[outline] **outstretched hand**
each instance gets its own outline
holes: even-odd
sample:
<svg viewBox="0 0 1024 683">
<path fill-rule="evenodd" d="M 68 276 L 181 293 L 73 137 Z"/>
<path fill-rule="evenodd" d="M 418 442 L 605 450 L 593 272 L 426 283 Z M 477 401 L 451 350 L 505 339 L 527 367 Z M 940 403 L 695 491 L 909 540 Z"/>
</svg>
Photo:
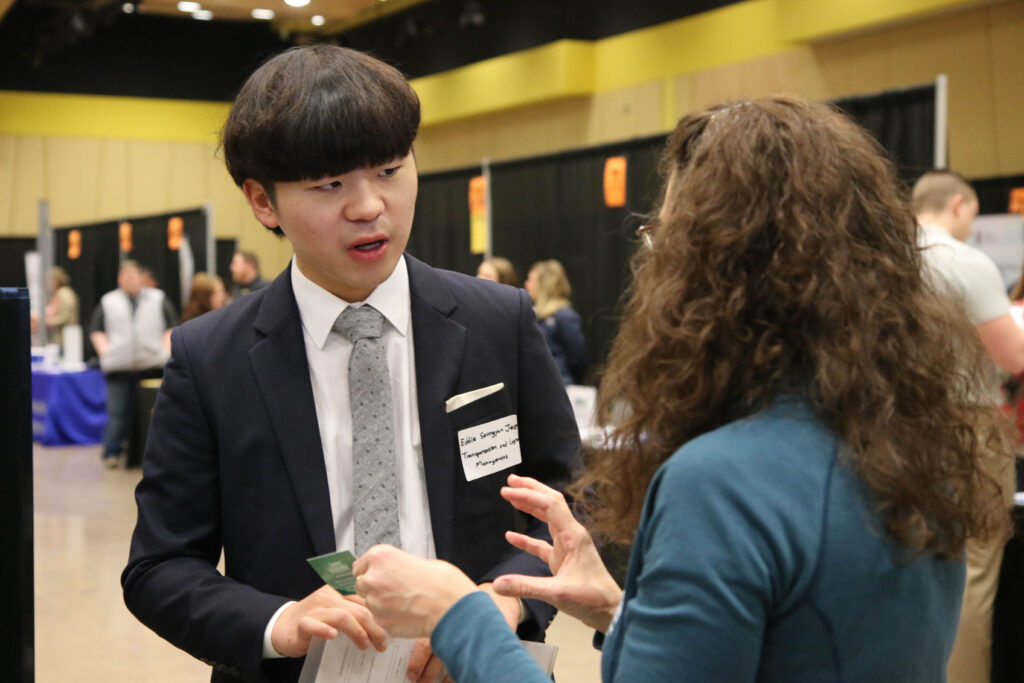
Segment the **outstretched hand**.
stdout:
<svg viewBox="0 0 1024 683">
<path fill-rule="evenodd" d="M 547 523 L 553 540 L 552 544 L 515 532 L 506 532 L 506 538 L 510 544 L 543 560 L 548 564 L 553 577 L 536 577 L 520 575 L 506 575 L 496 579 L 492 587 L 500 595 L 522 598 L 534 598 L 547 602 L 601 632 L 606 632 L 622 596 L 621 590 L 605 567 L 588 532 L 575 518 L 561 493 L 532 478 L 509 475 L 507 487 L 502 488 L 501 495 L 516 508 Z"/>
</svg>

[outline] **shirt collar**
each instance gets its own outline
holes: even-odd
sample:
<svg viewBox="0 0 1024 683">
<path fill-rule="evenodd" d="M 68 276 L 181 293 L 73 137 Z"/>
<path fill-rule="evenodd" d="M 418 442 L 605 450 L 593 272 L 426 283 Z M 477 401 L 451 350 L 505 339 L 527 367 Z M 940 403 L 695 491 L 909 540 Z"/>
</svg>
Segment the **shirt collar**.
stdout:
<svg viewBox="0 0 1024 683">
<path fill-rule="evenodd" d="M 933 238 L 944 238 L 948 240 L 952 240 L 955 239 L 948 230 L 937 225 L 932 224 L 922 223 L 920 226 L 924 233 Z"/>
<path fill-rule="evenodd" d="M 318 347 L 322 349 L 338 316 L 350 305 L 357 306 L 370 305 L 382 314 L 387 322 L 402 336 L 407 336 L 411 317 L 409 283 L 407 265 L 403 254 L 389 277 L 375 288 L 365 301 L 350 304 L 332 294 L 310 280 L 301 272 L 293 257 L 290 270 L 292 286 L 303 327 Z"/>
</svg>

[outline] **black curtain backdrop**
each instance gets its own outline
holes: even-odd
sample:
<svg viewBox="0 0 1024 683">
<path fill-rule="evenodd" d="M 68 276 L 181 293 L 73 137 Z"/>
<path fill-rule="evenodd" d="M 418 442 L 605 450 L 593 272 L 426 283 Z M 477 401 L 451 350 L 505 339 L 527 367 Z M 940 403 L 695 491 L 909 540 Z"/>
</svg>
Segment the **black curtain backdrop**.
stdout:
<svg viewBox="0 0 1024 683">
<path fill-rule="evenodd" d="M 658 203 L 662 181 L 658 173 L 658 159 L 665 135 L 627 142 L 491 165 L 493 254 L 510 259 L 523 280 L 533 262 L 553 258 L 563 263 L 573 288 L 573 304 L 583 318 L 593 382 L 619 323 L 621 297 L 629 281 L 629 261 L 637 245 L 632 232 Z M 415 223 L 408 251 L 434 266 L 474 275 L 482 257 L 469 253 L 468 185 L 471 178 L 481 173 L 479 167 L 421 175 Z M 834 102 L 878 138 L 893 159 L 906 182 L 911 183 L 924 171 L 932 168 L 934 151 L 934 84 Z M 604 161 L 611 156 L 627 157 L 627 202 L 624 208 L 606 208 L 603 196 Z M 1010 185 L 993 191 L 1008 194 Z"/>
<path fill-rule="evenodd" d="M 1011 191 L 1015 188 L 1024 187 L 1024 175 L 979 179 L 972 180 L 972 184 L 978 196 L 979 202 L 979 213 L 984 214 L 1003 214 L 1009 212 L 1009 200 Z"/>
<path fill-rule="evenodd" d="M 120 221 L 110 221 L 86 225 L 61 227 L 54 229 L 55 264 L 65 269 L 71 277 L 72 285 L 79 297 L 81 320 L 85 334 L 85 358 L 91 357 L 94 353 L 88 341 L 88 327 L 94 310 L 103 294 L 117 288 L 117 271 L 122 258 L 135 260 L 152 271 L 157 282 L 180 314 L 181 307 L 180 251 L 168 249 L 167 221 L 174 216 L 182 218 L 192 252 L 196 272 L 205 270 L 206 256 L 206 218 L 203 209 L 124 219 L 132 223 L 132 252 L 122 253 L 120 249 L 119 229 Z M 68 249 L 69 233 L 77 229 L 81 234 L 81 255 L 76 259 L 69 258 Z"/>
<path fill-rule="evenodd" d="M 215 265 L 216 273 L 223 281 L 227 292 L 230 294 L 232 287 L 232 279 L 230 271 L 230 264 L 237 247 L 237 242 L 236 238 L 222 238 L 215 240 Z"/>
<path fill-rule="evenodd" d="M 590 363 L 602 360 L 617 326 L 618 301 L 628 282 L 628 264 L 636 245 L 632 232 L 641 222 L 637 214 L 647 214 L 656 203 L 660 182 L 657 172 L 657 160 L 664 136 L 491 165 L 493 253 L 511 260 L 523 281 L 534 262 L 554 258 L 562 261 L 573 288 L 573 305 L 583 318 Z M 421 176 L 415 223 L 409 246 L 410 253 L 435 266 L 474 275 L 482 257 L 469 252 L 468 184 L 471 178 L 481 173 L 478 167 Z M 627 157 L 627 206 L 622 208 L 607 208 L 603 199 L 603 179 L 605 159 L 614 156 Z"/>
<path fill-rule="evenodd" d="M 915 87 L 872 95 L 854 97 L 837 100 L 832 102 L 873 134 L 881 143 L 897 166 L 904 181 L 910 186 L 925 172 L 934 168 L 934 155 L 936 96 L 936 88 L 934 84 Z"/>
<path fill-rule="evenodd" d="M 0 287 L 27 287 L 24 258 L 25 254 L 36 249 L 37 242 L 36 238 L 19 238 L 9 237 L 0 239 Z"/>
</svg>

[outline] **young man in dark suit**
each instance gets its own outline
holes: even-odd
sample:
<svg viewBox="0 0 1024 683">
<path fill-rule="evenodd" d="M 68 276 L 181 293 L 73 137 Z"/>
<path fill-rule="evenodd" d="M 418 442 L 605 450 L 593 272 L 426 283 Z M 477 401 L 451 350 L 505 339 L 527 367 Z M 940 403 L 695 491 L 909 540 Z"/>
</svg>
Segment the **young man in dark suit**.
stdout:
<svg viewBox="0 0 1024 683">
<path fill-rule="evenodd" d="M 241 89 L 222 132 L 227 167 L 262 224 L 289 239 L 295 251 L 291 265 L 269 286 L 177 329 L 150 428 L 143 477 L 136 494 L 139 516 L 122 582 L 128 608 L 161 636 L 214 666 L 213 680 L 294 681 L 313 637 L 348 637 L 360 647 L 384 647 L 384 633 L 357 599 L 344 599 L 307 567 L 307 558 L 341 549 L 361 552 L 374 543 L 390 542 L 420 555 L 449 560 L 488 590 L 492 579 L 506 573 L 548 574 L 546 565 L 504 543 L 504 532 L 517 522 L 497 492 L 510 471 L 558 485 L 570 478 L 580 445 L 570 405 L 524 292 L 427 266 L 404 253 L 412 224 L 418 177 L 412 147 L 419 123 L 419 99 L 398 71 L 361 53 L 332 46 L 289 49 L 257 70 Z M 483 464 L 464 443 L 490 423 L 518 432 L 518 448 L 505 462 L 485 463 L 482 477 L 470 472 Z M 540 638 L 554 613 L 548 604 L 499 597 L 490 591 L 511 626 L 525 638 Z M 442 668 L 423 640 L 415 648 L 408 672 L 424 681 Z M 546 526 L 529 518 L 528 533 L 545 538 Z M 223 550 L 225 576 L 215 568 Z"/>
</svg>

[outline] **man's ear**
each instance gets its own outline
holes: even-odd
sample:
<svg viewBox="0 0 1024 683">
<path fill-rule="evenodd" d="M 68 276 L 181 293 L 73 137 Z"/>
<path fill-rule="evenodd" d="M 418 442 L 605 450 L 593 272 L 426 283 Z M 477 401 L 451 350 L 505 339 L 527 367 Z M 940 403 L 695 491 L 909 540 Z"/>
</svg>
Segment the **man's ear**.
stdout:
<svg viewBox="0 0 1024 683">
<path fill-rule="evenodd" d="M 966 198 L 961 194 L 955 194 L 950 201 L 949 207 L 951 212 L 953 216 L 958 216 Z"/>
<path fill-rule="evenodd" d="M 269 229 L 278 228 L 280 224 L 268 193 L 261 183 L 250 178 L 243 181 L 242 190 L 248 201 L 257 220 Z"/>
</svg>

